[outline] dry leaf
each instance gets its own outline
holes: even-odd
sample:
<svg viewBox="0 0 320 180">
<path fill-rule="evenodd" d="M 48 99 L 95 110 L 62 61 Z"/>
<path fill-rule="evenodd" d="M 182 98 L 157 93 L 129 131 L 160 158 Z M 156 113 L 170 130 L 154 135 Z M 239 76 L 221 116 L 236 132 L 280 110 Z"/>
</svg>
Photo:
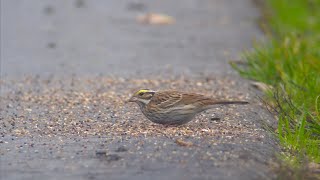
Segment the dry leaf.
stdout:
<svg viewBox="0 0 320 180">
<path fill-rule="evenodd" d="M 185 141 L 181 139 L 176 139 L 175 143 L 181 146 L 185 146 L 188 147 L 193 146 L 193 143 L 188 141 Z"/>
<path fill-rule="evenodd" d="M 264 92 L 272 90 L 272 86 L 261 82 L 251 82 L 251 85 L 256 88 Z"/>
<path fill-rule="evenodd" d="M 162 14 L 148 13 L 147 14 L 141 15 L 140 14 L 137 18 L 137 21 L 140 23 L 146 24 L 157 25 L 165 25 L 172 24 L 174 23 L 174 19 L 171 17 L 167 15 Z"/>
</svg>

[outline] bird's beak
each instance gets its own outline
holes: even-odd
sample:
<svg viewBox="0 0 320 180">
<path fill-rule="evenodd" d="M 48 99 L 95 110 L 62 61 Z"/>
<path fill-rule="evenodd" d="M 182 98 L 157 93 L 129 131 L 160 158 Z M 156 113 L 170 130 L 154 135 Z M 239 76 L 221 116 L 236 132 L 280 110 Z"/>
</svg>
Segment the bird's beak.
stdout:
<svg viewBox="0 0 320 180">
<path fill-rule="evenodd" d="M 126 102 L 136 102 L 137 100 L 137 98 L 136 97 L 132 97 Z"/>
</svg>

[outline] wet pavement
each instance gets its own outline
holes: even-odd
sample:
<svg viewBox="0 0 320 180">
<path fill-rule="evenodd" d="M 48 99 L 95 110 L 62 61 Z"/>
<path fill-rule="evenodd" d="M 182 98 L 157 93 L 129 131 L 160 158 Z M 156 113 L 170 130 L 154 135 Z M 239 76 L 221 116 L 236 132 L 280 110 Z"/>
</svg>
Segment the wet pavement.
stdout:
<svg viewBox="0 0 320 180">
<path fill-rule="evenodd" d="M 272 116 L 266 111 L 247 80 L 241 79 L 229 65 L 227 61 L 239 59 L 242 51 L 250 48 L 252 40 L 261 38 L 261 34 L 255 23 L 259 13 L 250 0 L 235 0 L 225 1 L 215 0 L 143 1 L 105 1 L 99 0 L 51 1 L 37 0 L 27 1 L 10 0 L 1 2 L 1 56 L 0 155 L 1 164 L 0 169 L 1 178 L 6 179 L 189 179 L 271 179 L 275 177 L 271 165 L 274 160 L 274 153 L 278 150 L 276 142 L 266 130 L 266 126 L 274 123 Z M 219 106 L 200 114 L 188 124 L 177 127 L 165 127 L 148 121 L 141 113 L 137 105 L 124 103 L 132 93 L 139 88 L 168 89 L 199 93 L 220 99 L 239 100 L 249 101 L 250 105 L 241 105 Z M 170 16 L 175 22 L 166 25 L 144 24 L 137 21 L 137 17 L 147 13 L 160 13 Z"/>
</svg>

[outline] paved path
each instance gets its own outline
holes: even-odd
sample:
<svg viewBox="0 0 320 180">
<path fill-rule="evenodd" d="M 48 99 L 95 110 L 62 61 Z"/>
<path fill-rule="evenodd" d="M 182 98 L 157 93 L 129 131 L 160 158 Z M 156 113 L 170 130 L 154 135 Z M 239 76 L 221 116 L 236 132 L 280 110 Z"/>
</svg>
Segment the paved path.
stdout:
<svg viewBox="0 0 320 180">
<path fill-rule="evenodd" d="M 1 107 L 0 172 L 3 179 L 161 179 L 167 177 L 171 179 L 269 179 L 274 178 L 270 166 L 276 146 L 274 139 L 264 129 L 264 125 L 272 122 L 271 116 L 264 110 L 247 81 L 239 78 L 237 74 L 228 64 L 229 59 L 239 59 L 240 52 L 251 47 L 252 40 L 260 38 L 261 34 L 255 23 L 259 13 L 250 0 L 214 0 L 108 1 L 97 0 L 93 1 L 35 0 L 30 1 L 4 0 L 1 3 Z M 157 89 L 174 89 L 197 92 L 219 98 L 250 100 L 250 105 L 242 106 L 219 107 L 201 114 L 193 121 L 181 127 L 165 127 L 153 124 L 145 119 L 135 105 L 122 103 L 133 90 L 147 87 Z M 141 24 L 136 21 L 136 16 L 147 12 L 168 14 L 175 19 L 175 23 L 170 25 L 151 25 Z"/>
</svg>

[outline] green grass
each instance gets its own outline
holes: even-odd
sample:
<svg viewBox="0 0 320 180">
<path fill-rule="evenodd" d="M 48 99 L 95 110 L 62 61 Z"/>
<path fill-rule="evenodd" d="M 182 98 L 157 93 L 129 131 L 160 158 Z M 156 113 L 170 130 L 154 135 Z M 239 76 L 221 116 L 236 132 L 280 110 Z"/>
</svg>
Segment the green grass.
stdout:
<svg viewBox="0 0 320 180">
<path fill-rule="evenodd" d="M 272 104 L 274 109 L 278 116 L 278 125 L 277 134 L 281 143 L 288 154 L 295 164 L 301 163 L 305 160 L 320 163 L 320 0 L 267 0 L 263 7 L 264 15 L 264 22 L 267 26 L 267 35 L 269 38 L 269 42 L 262 45 L 258 45 L 254 50 L 246 53 L 247 66 L 243 67 L 238 66 L 234 66 L 244 77 L 265 83 L 274 86 L 273 91 L 268 96 L 269 103 Z"/>
</svg>

